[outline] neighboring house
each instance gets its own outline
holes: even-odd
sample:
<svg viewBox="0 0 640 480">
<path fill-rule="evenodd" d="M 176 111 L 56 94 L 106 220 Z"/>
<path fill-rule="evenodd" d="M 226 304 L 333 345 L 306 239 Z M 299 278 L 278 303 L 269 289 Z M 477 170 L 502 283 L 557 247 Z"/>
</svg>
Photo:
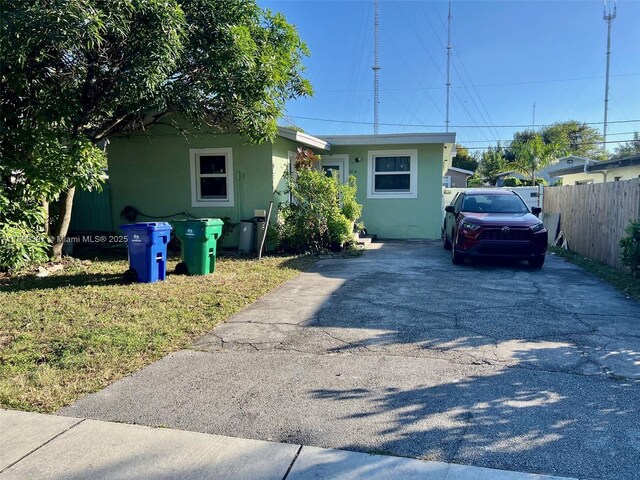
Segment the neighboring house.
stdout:
<svg viewBox="0 0 640 480">
<path fill-rule="evenodd" d="M 516 178 L 522 181 L 529 181 L 531 177 L 527 177 L 518 172 L 514 171 L 505 171 L 497 175 L 496 186 L 500 187 L 504 186 L 504 181 L 508 178 Z M 550 186 L 559 179 L 553 176 L 551 172 L 555 166 L 559 165 L 560 159 L 559 162 L 551 165 L 548 165 L 536 173 L 536 177 L 544 179 Z"/>
<path fill-rule="evenodd" d="M 169 126 L 159 125 L 150 130 L 111 140 L 107 150 L 109 166 L 113 225 L 128 223 L 120 214 L 127 205 L 150 217 L 139 217 L 136 221 L 145 221 L 184 212 L 197 217 L 229 217 L 233 223 L 253 217 L 255 209 L 266 209 L 270 201 L 274 201 L 274 222 L 278 206 L 288 200 L 285 173 L 291 169 L 297 147 L 307 147 L 321 155 L 321 169 L 338 171 L 343 182 L 350 174 L 356 177 L 358 201 L 364 205 L 362 217 L 368 232 L 383 238 L 412 238 L 435 239 L 440 237 L 442 188 L 440 182 L 444 172 L 451 163 L 451 151 L 455 143 L 455 134 L 391 134 L 318 137 L 280 127 L 275 143 L 251 144 L 239 135 L 203 133 L 191 136 L 184 136 Z M 237 245 L 237 229 L 225 243 L 230 246 Z"/>
<path fill-rule="evenodd" d="M 468 179 L 473 176 L 474 172 L 468 170 L 455 167 L 449 167 L 443 177 L 442 186 L 449 188 L 466 188 Z"/>
<path fill-rule="evenodd" d="M 640 155 L 637 154 L 629 157 L 604 161 L 596 161 L 579 157 L 565 157 L 557 164 L 555 164 L 553 169 L 550 173 L 563 179 L 563 185 L 575 185 L 591 183 L 601 183 L 615 181 L 627 180 L 640 177 Z"/>
</svg>

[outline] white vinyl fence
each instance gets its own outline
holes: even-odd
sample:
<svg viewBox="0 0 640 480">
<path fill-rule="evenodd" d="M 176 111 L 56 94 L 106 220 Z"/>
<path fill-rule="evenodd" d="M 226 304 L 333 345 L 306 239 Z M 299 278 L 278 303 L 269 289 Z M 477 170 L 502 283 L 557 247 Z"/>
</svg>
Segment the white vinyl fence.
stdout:
<svg viewBox="0 0 640 480">
<path fill-rule="evenodd" d="M 538 187 L 487 187 L 490 188 L 497 188 L 503 190 L 512 190 L 516 192 L 520 195 L 530 208 L 536 206 L 543 207 L 544 186 L 540 186 L 538 192 Z M 443 215 L 444 217 L 444 207 L 450 204 L 458 192 L 466 190 L 470 190 L 473 188 L 451 188 L 443 187 L 443 203 L 442 207 Z"/>
</svg>

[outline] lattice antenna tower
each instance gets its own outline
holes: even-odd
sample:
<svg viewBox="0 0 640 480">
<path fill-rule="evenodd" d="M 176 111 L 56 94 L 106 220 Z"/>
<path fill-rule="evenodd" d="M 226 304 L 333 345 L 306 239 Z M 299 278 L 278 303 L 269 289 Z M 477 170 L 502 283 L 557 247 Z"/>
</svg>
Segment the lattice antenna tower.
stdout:
<svg viewBox="0 0 640 480">
<path fill-rule="evenodd" d="M 617 12 L 617 4 L 616 0 L 613 1 L 613 6 L 611 0 L 604 0 L 603 18 L 607 25 L 608 32 L 607 37 L 606 68 L 605 94 L 604 105 L 603 145 L 606 149 L 608 122 L 609 92 L 610 65 L 611 55 L 611 33 L 613 20 L 616 18 Z"/>
<path fill-rule="evenodd" d="M 374 135 L 378 135 L 379 123 L 379 73 L 380 69 L 379 60 L 379 0 L 374 0 L 374 64 L 372 68 L 374 73 L 374 126 L 373 124 L 374 131 Z"/>
<path fill-rule="evenodd" d="M 451 1 L 448 2 L 448 32 L 447 55 L 447 67 L 446 96 L 446 108 L 445 131 L 449 132 L 450 116 L 450 90 L 451 86 L 450 75 L 450 70 L 452 50 L 451 39 L 451 21 L 452 17 L 451 12 Z"/>
</svg>

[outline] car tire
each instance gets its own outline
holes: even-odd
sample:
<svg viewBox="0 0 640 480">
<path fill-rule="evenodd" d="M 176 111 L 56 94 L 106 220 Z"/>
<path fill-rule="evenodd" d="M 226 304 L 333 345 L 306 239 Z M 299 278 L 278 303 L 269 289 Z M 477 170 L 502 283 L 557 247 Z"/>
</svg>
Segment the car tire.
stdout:
<svg viewBox="0 0 640 480">
<path fill-rule="evenodd" d="M 449 241 L 447 237 L 446 232 L 444 232 L 442 237 L 443 241 L 443 246 L 445 250 L 450 250 L 452 249 L 452 245 L 450 241 Z"/>
<path fill-rule="evenodd" d="M 540 269 L 543 265 L 545 261 L 545 256 L 543 255 L 528 260 L 529 266 L 532 268 L 536 269 Z"/>
<path fill-rule="evenodd" d="M 452 244 L 451 249 L 452 254 L 451 258 L 454 265 L 462 265 L 464 262 L 464 256 L 457 251 L 455 244 Z"/>
</svg>

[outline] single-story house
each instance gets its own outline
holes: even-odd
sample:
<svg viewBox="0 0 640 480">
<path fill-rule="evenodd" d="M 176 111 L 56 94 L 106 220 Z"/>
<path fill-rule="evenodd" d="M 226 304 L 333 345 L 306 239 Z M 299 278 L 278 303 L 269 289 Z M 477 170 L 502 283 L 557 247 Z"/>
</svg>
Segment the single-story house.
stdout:
<svg viewBox="0 0 640 480">
<path fill-rule="evenodd" d="M 443 177 L 442 185 L 447 188 L 466 188 L 468 179 L 473 176 L 474 172 L 469 170 L 450 166 L 446 171 Z"/>
<path fill-rule="evenodd" d="M 640 177 L 640 155 L 636 154 L 628 157 L 603 161 L 597 161 L 579 157 L 565 157 L 558 163 L 554 165 L 550 173 L 563 179 L 563 185 L 575 185 L 593 183 L 600 183 L 633 179 Z"/>
<path fill-rule="evenodd" d="M 197 217 L 229 217 L 233 223 L 253 217 L 255 209 L 266 209 L 273 200 L 275 213 L 280 204 L 288 201 L 285 173 L 291 170 L 297 147 L 309 148 L 321 156 L 320 168 L 336 170 L 344 182 L 350 174 L 356 178 L 358 200 L 363 206 L 362 217 L 368 232 L 382 238 L 417 239 L 436 239 L 440 237 L 442 196 L 441 178 L 451 163 L 451 152 L 455 144 L 455 133 L 429 133 L 329 136 L 318 137 L 281 127 L 274 143 L 252 144 L 237 134 L 219 134 L 203 131 L 198 134 L 185 136 L 169 126 L 159 125 L 150 130 L 112 139 L 107 149 L 112 218 L 114 227 L 128 222 L 121 217 L 126 206 L 133 207 L 142 214 L 137 221 L 167 217 L 183 211 Z M 237 230 L 225 241 L 228 246 L 237 245 L 238 235 Z"/>
<path fill-rule="evenodd" d="M 546 166 L 536 173 L 536 177 L 544 179 L 549 185 L 551 185 L 558 180 L 558 177 L 554 176 L 551 171 L 558 165 L 561 163 L 562 159 L 561 158 L 558 162 L 551 165 Z M 518 179 L 522 181 L 526 180 L 530 180 L 530 177 L 527 177 L 516 171 L 510 170 L 511 171 L 500 172 L 496 177 L 496 186 L 500 187 L 504 186 L 504 181 L 508 178 L 514 178 Z"/>
</svg>

